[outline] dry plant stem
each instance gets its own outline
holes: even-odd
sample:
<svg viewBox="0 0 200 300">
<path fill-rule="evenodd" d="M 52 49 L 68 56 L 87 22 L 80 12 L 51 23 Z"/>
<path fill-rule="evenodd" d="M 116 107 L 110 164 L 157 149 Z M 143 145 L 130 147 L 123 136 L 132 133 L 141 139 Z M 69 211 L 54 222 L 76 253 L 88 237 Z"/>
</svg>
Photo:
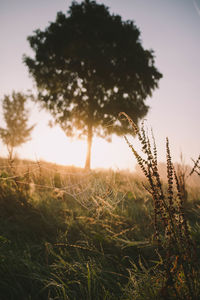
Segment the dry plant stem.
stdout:
<svg viewBox="0 0 200 300">
<path fill-rule="evenodd" d="M 169 142 L 167 137 L 166 142 L 167 161 L 167 169 L 168 187 L 168 201 L 167 210 L 170 222 L 168 225 L 169 229 L 169 235 L 171 235 L 171 237 L 170 238 L 175 240 L 176 244 L 179 245 L 178 237 L 177 236 L 175 226 L 176 226 L 175 217 L 175 209 L 174 204 L 173 183 L 173 168 L 170 151 L 169 146 Z"/>
<path fill-rule="evenodd" d="M 168 195 L 169 205 L 169 209 L 172 213 L 173 211 L 173 169 L 171 159 L 170 151 L 169 146 L 169 141 L 167 137 L 166 142 L 167 159 L 167 170 L 168 186 Z"/>
<path fill-rule="evenodd" d="M 200 176 L 200 154 L 196 161 L 192 159 L 192 160 L 194 164 L 193 168 L 190 173 L 189 176 L 191 176 L 194 172 L 198 175 Z"/>
<path fill-rule="evenodd" d="M 182 242 L 182 246 L 184 246 L 184 238 L 182 232 L 182 226 L 184 230 L 184 235 L 186 238 L 186 243 L 187 241 L 186 248 L 187 253 L 186 251 L 187 256 L 189 259 L 193 259 L 193 257 L 192 253 L 194 249 L 193 248 L 193 244 L 189 234 L 188 224 L 187 223 L 184 212 L 184 204 L 181 195 L 180 187 L 177 175 L 175 170 L 174 168 L 174 173 L 178 195 L 179 203 L 178 201 L 179 214 L 181 219 L 179 221 L 179 227 L 180 241 Z M 190 274 L 188 276 L 188 271 L 186 270 L 184 258 L 183 257 L 183 262 L 182 264 L 184 273 L 187 280 L 186 282 L 191 295 L 192 295 L 192 300 L 194 296 L 193 293 L 194 282 L 192 276 L 189 276 Z M 190 272 L 191 273 L 192 275 L 192 272 Z"/>
<path fill-rule="evenodd" d="M 174 173 L 176 185 L 177 190 L 178 194 L 178 196 L 177 194 L 179 200 L 178 203 L 178 207 L 181 219 L 181 224 L 183 224 L 184 228 L 185 235 L 187 239 L 187 242 L 189 248 L 191 245 L 191 241 L 189 233 L 188 225 L 185 217 L 184 208 L 184 204 L 183 200 L 181 196 L 181 192 L 179 183 L 177 175 L 175 170 L 174 168 Z M 182 233 L 181 231 L 181 235 L 182 237 Z"/>
<path fill-rule="evenodd" d="M 140 167 L 148 181 L 150 187 L 144 187 L 151 193 L 154 203 L 154 219 L 155 237 L 159 243 L 166 252 L 166 259 L 164 263 L 166 275 L 166 288 L 171 287 L 176 295 L 176 299 L 183 299 L 182 295 L 176 285 L 178 278 L 178 274 L 182 271 L 185 277 L 185 284 L 187 287 L 188 293 L 184 291 L 184 298 L 185 296 L 189 299 L 195 299 L 195 295 L 193 291 L 195 291 L 195 272 L 193 258 L 194 246 L 191 239 L 188 226 L 184 212 L 184 201 L 179 180 L 172 162 L 168 138 L 166 140 L 167 177 L 168 181 L 167 195 L 163 191 L 162 184 L 158 170 L 157 159 L 157 152 L 155 140 L 152 132 L 153 147 L 153 151 L 151 145 L 150 140 L 144 129 L 143 123 L 140 131 L 138 128 L 126 113 L 122 113 L 119 115 L 124 115 L 138 137 L 142 147 L 142 152 L 147 156 L 146 160 L 141 157 L 125 136 L 125 139 L 128 145 L 131 149 Z M 164 230 L 165 234 L 163 242 L 161 244 L 162 230 Z M 195 164 L 193 171 L 197 168 L 200 157 L 199 157 Z M 174 178 L 177 191 L 177 197 L 174 192 Z"/>
</svg>

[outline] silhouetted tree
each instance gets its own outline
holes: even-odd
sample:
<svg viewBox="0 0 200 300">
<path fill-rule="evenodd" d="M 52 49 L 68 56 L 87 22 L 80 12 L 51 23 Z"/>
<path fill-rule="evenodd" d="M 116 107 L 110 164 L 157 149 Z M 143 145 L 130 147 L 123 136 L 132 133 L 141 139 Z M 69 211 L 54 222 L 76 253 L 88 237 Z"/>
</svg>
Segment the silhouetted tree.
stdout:
<svg viewBox="0 0 200 300">
<path fill-rule="evenodd" d="M 140 38 L 140 31 L 132 21 L 123 21 L 119 15 L 110 15 L 108 8 L 93 1 L 86 0 L 81 3 L 72 2 L 67 16 L 60 11 L 57 15 L 56 21 L 51 23 L 44 31 L 36 30 L 33 35 L 27 38 L 35 54 L 34 58 L 24 56 L 24 61 L 36 82 L 38 89 L 38 98 L 53 115 L 55 123 L 59 124 L 68 136 L 82 136 L 87 135 L 88 147 L 85 167 L 90 168 L 91 147 L 93 134 L 107 139 L 113 134 L 122 135 L 131 132 L 129 126 L 122 120 L 118 120 L 118 113 L 125 110 L 135 123 L 146 115 L 148 110 L 145 100 L 158 85 L 158 81 L 162 76 L 154 66 L 154 56 L 153 51 L 143 49 Z"/>
<path fill-rule="evenodd" d="M 13 92 L 11 96 L 4 96 L 3 101 L 2 99 L 3 116 L 6 124 L 6 128 L 0 128 L 0 137 L 5 145 L 7 146 L 9 157 L 10 162 L 14 161 L 13 160 L 13 152 L 14 148 L 26 142 L 30 139 L 30 135 L 35 125 L 28 127 L 28 109 L 25 108 L 25 104 L 27 99 L 26 96 L 21 93 L 17 93 Z"/>
</svg>

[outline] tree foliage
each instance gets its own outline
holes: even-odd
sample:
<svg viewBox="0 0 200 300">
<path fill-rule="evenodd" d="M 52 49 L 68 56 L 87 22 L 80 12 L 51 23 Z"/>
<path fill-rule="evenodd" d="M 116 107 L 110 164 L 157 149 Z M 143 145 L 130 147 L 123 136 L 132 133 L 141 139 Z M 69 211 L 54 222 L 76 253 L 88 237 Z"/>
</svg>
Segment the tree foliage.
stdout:
<svg viewBox="0 0 200 300">
<path fill-rule="evenodd" d="M 123 121 L 118 119 L 118 113 L 125 110 L 136 123 L 148 113 L 148 107 L 145 103 L 145 99 L 152 95 L 152 91 L 158 87 L 158 82 L 162 75 L 154 65 L 154 54 L 152 50 L 144 50 L 140 38 L 140 32 L 133 21 L 123 21 L 119 15 L 110 14 L 109 9 L 102 4 L 98 4 L 94 1 L 86 0 L 79 4 L 73 1 L 67 15 L 59 11 L 55 20 L 44 31 L 36 30 L 33 35 L 27 38 L 35 54 L 34 58 L 24 56 L 24 61 L 36 82 L 39 91 L 38 98 L 54 117 L 55 123 L 59 123 L 68 136 L 88 136 L 88 145 L 94 133 L 99 137 L 107 138 L 112 134 L 123 135 L 131 132 L 130 126 Z"/>
<path fill-rule="evenodd" d="M 19 146 L 24 143 L 30 140 L 30 135 L 35 125 L 28 127 L 28 109 L 25 108 L 25 104 L 27 99 L 26 96 L 21 93 L 12 92 L 12 96 L 4 96 L 2 102 L 3 114 L 4 120 L 6 124 L 6 128 L 0 127 L 0 136 L 3 142 L 7 147 L 9 155 L 9 159 L 12 160 L 13 156 L 13 152 L 14 148 Z"/>
</svg>

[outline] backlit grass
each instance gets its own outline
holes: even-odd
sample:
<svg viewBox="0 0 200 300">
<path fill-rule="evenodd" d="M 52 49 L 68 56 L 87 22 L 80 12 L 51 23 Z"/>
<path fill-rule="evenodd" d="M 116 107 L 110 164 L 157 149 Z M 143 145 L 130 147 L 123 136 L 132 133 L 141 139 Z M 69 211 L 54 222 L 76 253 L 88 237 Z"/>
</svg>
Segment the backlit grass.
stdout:
<svg viewBox="0 0 200 300">
<path fill-rule="evenodd" d="M 129 144 L 137 158 L 145 176 L 126 172 L 102 171 L 95 171 L 85 172 L 81 169 L 62 167 L 44 162 L 16 161 L 11 169 L 5 160 L 1 159 L 0 188 L 0 278 L 0 300 L 45 299 L 100 299 L 200 299 L 199 268 L 200 230 L 200 187 L 198 183 L 198 174 L 191 174 L 197 178 L 194 185 L 186 181 L 187 199 L 183 198 L 178 176 L 171 160 L 169 143 L 167 146 L 167 155 L 166 180 L 160 177 L 155 144 L 151 149 L 149 141 L 143 130 L 140 134 L 147 157 L 143 158 L 137 153 L 133 146 Z"/>
</svg>

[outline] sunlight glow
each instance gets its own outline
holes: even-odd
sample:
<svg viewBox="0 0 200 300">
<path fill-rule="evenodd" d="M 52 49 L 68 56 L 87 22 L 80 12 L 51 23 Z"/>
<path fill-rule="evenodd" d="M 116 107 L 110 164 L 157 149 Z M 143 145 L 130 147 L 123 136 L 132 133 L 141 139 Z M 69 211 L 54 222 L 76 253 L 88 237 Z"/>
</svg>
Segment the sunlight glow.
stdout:
<svg viewBox="0 0 200 300">
<path fill-rule="evenodd" d="M 76 140 L 70 141 L 70 140 L 59 127 L 55 127 L 50 130 L 44 127 L 42 133 L 40 129 L 40 134 L 38 134 L 36 130 L 35 134 L 35 138 L 33 137 L 34 144 L 34 148 L 32 148 L 32 155 L 34 155 L 36 159 L 52 162 L 63 165 L 72 165 L 80 167 L 84 167 L 84 159 L 86 152 L 85 142 L 81 140 Z M 24 145 L 24 148 L 29 145 L 29 147 L 33 144 L 31 143 Z M 29 149 L 24 149 L 24 153 L 25 152 L 30 153 Z"/>
<path fill-rule="evenodd" d="M 16 148 L 16 152 L 19 156 L 19 158 L 25 158 L 33 160 L 42 160 L 62 165 L 75 166 L 84 168 L 85 164 L 87 145 L 86 139 L 82 140 L 77 140 L 68 138 L 61 129 L 57 126 L 50 129 L 44 122 L 41 126 L 36 126 L 32 136 L 32 140 L 20 147 Z M 127 168 L 134 169 L 135 163 L 131 151 L 127 146 L 123 138 L 113 137 L 113 142 L 109 143 L 100 138 L 94 137 L 92 146 L 91 165 L 91 169 L 100 168 L 125 169 Z M 7 155 L 5 148 L 3 155 Z"/>
<path fill-rule="evenodd" d="M 25 144 L 17 150 L 21 157 L 27 158 L 35 160 L 43 160 L 63 165 L 71 165 L 79 167 L 84 167 L 85 163 L 87 146 L 86 139 L 82 140 L 77 140 L 68 138 L 61 129 L 57 126 L 50 129 L 46 125 L 35 128 L 31 141 Z M 117 150 L 116 143 L 109 143 L 99 138 L 94 137 L 92 146 L 91 167 L 94 168 L 120 168 L 119 153 Z M 129 159 L 133 160 L 128 148 L 123 139 L 117 142 L 124 145 L 121 146 L 124 147 L 124 151 L 128 153 Z M 130 162 L 131 161 L 127 162 L 127 167 L 130 166 Z"/>
</svg>

